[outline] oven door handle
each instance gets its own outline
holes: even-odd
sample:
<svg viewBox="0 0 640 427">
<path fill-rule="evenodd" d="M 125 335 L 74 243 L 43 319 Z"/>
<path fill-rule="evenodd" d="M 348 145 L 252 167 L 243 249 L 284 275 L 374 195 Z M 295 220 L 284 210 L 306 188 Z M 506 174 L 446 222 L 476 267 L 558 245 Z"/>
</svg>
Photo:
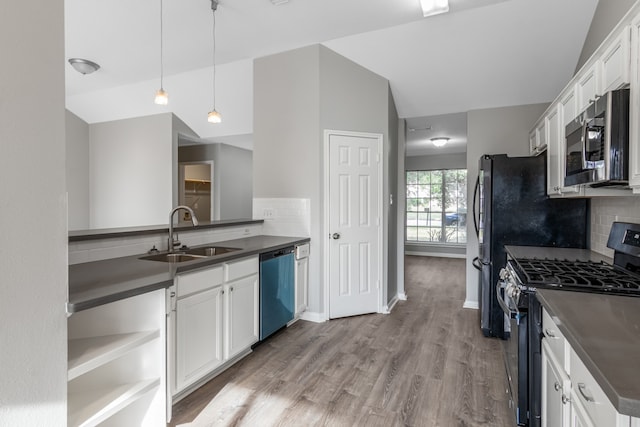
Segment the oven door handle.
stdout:
<svg viewBox="0 0 640 427">
<path fill-rule="evenodd" d="M 515 311 L 511 308 L 509 306 L 502 296 L 501 290 L 504 290 L 505 286 L 506 286 L 504 280 L 498 281 L 498 286 L 496 286 L 496 297 L 499 304 L 504 313 L 511 318 L 515 318 L 519 315 L 519 311 L 515 310 Z"/>
</svg>

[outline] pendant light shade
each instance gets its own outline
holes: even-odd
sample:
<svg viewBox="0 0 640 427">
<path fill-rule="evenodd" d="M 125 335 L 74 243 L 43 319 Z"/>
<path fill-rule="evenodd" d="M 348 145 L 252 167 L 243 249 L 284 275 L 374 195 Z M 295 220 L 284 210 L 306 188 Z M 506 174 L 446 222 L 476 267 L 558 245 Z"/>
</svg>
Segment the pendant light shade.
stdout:
<svg viewBox="0 0 640 427">
<path fill-rule="evenodd" d="M 214 110 L 209 112 L 208 114 L 208 118 L 207 119 L 209 123 L 214 123 L 212 124 L 221 123 L 222 119 L 222 118 L 219 112 L 214 109 Z"/>
<path fill-rule="evenodd" d="M 155 93 L 154 103 L 158 105 L 168 105 L 168 94 L 163 88 L 163 0 L 160 0 L 160 89 Z"/>
<path fill-rule="evenodd" d="M 216 109 L 215 99 L 216 93 L 216 35 L 215 37 L 216 29 L 216 22 L 215 13 L 217 9 L 218 4 L 218 0 L 211 0 L 211 5 L 213 20 L 212 32 L 213 46 L 213 106 L 212 110 L 208 114 L 207 121 L 214 124 L 221 123 L 222 119 L 221 115 Z"/>
</svg>

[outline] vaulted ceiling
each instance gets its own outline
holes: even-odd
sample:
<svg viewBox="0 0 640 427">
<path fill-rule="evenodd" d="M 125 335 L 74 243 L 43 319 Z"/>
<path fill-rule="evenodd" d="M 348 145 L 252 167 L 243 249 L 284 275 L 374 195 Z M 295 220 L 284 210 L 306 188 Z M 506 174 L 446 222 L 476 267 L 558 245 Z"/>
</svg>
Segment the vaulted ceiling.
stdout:
<svg viewBox="0 0 640 427">
<path fill-rule="evenodd" d="M 250 143 L 253 124 L 252 80 L 252 62 L 255 58 L 319 42 L 389 80 L 400 117 L 414 119 L 482 108 L 545 102 L 551 101 L 572 76 L 598 0 L 450 0 L 450 13 L 423 19 L 418 0 L 293 0 L 277 6 L 266 0 L 221 0 L 216 13 L 217 63 L 216 107 L 223 114 L 223 124 L 207 124 L 206 114 L 212 107 L 212 16 L 210 0 L 164 0 L 164 87 L 170 95 L 169 106 L 161 107 L 153 103 L 154 91 L 159 88 L 160 60 L 160 0 L 65 0 L 66 56 L 91 59 L 103 67 L 94 74 L 80 75 L 67 64 L 66 73 L 67 108 L 90 123 L 172 111 L 202 137 L 222 142 Z"/>
</svg>

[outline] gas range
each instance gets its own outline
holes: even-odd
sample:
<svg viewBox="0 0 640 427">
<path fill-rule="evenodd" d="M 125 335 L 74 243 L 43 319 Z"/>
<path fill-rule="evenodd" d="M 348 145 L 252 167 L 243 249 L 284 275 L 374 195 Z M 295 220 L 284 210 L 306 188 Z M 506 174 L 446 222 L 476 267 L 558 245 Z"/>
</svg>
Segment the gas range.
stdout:
<svg viewBox="0 0 640 427">
<path fill-rule="evenodd" d="M 512 272 L 518 276 L 520 283 L 526 284 L 526 289 L 531 290 L 538 287 L 545 288 L 556 288 L 566 290 L 623 295 L 640 296 L 640 276 L 630 272 L 620 267 L 603 262 L 599 262 L 578 260 L 556 259 L 519 258 L 508 261 Z"/>
<path fill-rule="evenodd" d="M 505 341 L 503 345 L 506 371 L 509 384 L 508 393 L 514 409 L 518 426 L 541 427 L 541 389 L 542 367 L 541 362 L 542 308 L 535 295 L 538 287 L 572 291 L 640 297 L 640 224 L 614 222 L 612 226 L 607 246 L 614 249 L 613 263 L 590 251 L 581 249 L 510 246 L 506 247 L 508 256 L 506 267 L 501 270 L 496 288 L 496 299 L 504 314 Z"/>
</svg>

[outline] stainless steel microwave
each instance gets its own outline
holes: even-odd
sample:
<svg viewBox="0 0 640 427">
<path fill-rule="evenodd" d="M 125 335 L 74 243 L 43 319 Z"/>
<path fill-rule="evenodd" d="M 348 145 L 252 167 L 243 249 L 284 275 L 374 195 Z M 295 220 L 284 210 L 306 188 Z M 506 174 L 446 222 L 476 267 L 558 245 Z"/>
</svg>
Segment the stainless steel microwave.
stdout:
<svg viewBox="0 0 640 427">
<path fill-rule="evenodd" d="M 584 112 L 565 127 L 565 175 L 564 182 L 565 186 L 584 184 L 594 187 L 607 186 L 628 186 L 629 117 L 629 88 L 611 91 L 591 102 Z"/>
</svg>

